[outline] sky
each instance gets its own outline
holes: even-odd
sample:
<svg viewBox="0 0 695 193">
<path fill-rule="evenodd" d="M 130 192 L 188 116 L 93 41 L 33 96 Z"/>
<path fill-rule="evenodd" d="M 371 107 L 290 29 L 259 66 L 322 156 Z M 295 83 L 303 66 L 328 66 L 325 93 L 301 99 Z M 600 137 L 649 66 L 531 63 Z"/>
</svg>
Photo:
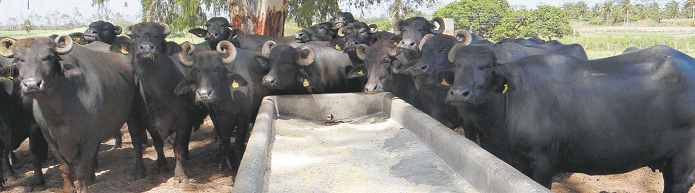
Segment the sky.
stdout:
<svg viewBox="0 0 695 193">
<path fill-rule="evenodd" d="M 71 13 L 74 7 L 78 8 L 86 18 L 90 17 L 97 11 L 97 7 L 91 7 L 91 0 L 29 0 L 29 10 L 27 10 L 27 0 L 0 0 L 0 6 L 3 10 L 0 14 L 0 23 L 7 21 L 11 17 L 20 18 L 25 17 L 33 13 L 42 14 L 46 14 L 57 10 L 61 12 Z M 140 0 L 109 0 L 107 8 L 114 12 L 118 12 L 130 15 L 138 15 L 141 11 Z M 511 5 L 523 5 L 527 8 L 536 8 L 537 5 L 542 4 L 553 5 L 557 6 L 568 0 L 508 0 Z M 376 5 L 364 11 L 368 17 L 377 17 L 385 14 L 385 5 Z M 435 10 L 442 7 L 456 0 L 439 0 L 433 7 L 421 9 L 427 13 L 431 13 Z M 585 0 L 590 6 L 604 0 Z M 359 12 L 359 10 L 351 10 L 347 9 L 343 11 Z"/>
</svg>

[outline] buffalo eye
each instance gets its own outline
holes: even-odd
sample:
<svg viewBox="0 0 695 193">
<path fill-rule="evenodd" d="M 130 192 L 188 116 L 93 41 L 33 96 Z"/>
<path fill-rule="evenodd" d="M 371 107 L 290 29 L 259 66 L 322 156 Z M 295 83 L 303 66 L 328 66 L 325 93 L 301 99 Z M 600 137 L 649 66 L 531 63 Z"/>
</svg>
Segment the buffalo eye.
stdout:
<svg viewBox="0 0 695 193">
<path fill-rule="evenodd" d="M 382 62 L 385 63 L 390 63 L 391 61 L 391 59 L 387 57 L 388 58 L 384 58 Z"/>
<path fill-rule="evenodd" d="M 459 64 L 455 62 L 452 63 L 452 64 L 454 68 L 459 68 Z"/>
<path fill-rule="evenodd" d="M 479 67 L 480 70 L 484 70 L 488 69 L 492 67 L 492 65 L 486 65 Z"/>
<path fill-rule="evenodd" d="M 137 35 L 133 34 L 135 35 L 132 35 L 132 36 L 133 39 L 137 39 L 141 36 Z"/>
<path fill-rule="evenodd" d="M 442 52 L 447 53 L 451 50 L 447 48 L 446 48 L 442 50 Z"/>
</svg>

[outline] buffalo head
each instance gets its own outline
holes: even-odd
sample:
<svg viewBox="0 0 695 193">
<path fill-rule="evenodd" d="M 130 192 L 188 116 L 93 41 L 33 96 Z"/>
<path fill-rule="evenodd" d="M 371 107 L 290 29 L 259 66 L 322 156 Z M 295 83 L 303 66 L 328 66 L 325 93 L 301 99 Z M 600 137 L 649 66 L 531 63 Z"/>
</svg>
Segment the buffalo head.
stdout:
<svg viewBox="0 0 695 193">
<path fill-rule="evenodd" d="M 14 63 L 19 70 L 19 76 L 21 80 L 20 89 L 23 95 L 34 98 L 44 96 L 49 96 L 59 89 L 63 81 L 70 81 L 63 78 L 74 79 L 82 77 L 82 71 L 71 56 L 65 55 L 72 51 L 74 44 L 72 39 L 68 36 L 59 36 L 54 40 L 43 37 L 39 37 L 16 40 L 9 38 L 0 39 L 0 55 L 9 58 L 15 58 Z"/>
<path fill-rule="evenodd" d="M 295 34 L 295 39 L 297 43 L 304 43 L 312 41 L 327 41 L 333 39 L 335 36 L 335 32 L 331 29 L 331 25 L 333 25 L 329 22 L 323 22 L 325 23 L 320 23 L 303 29 L 297 32 L 296 36 Z"/>
<path fill-rule="evenodd" d="M 424 18 L 420 17 L 413 17 L 403 20 L 398 20 L 393 26 L 393 30 L 395 34 L 401 36 L 402 38 L 398 45 L 399 52 L 403 52 L 406 53 L 409 59 L 415 59 L 419 58 L 419 51 L 418 49 L 420 40 L 427 34 L 441 34 L 443 31 L 445 26 L 442 18 L 436 17 L 429 21 Z"/>
<path fill-rule="evenodd" d="M 263 84 L 268 87 L 274 89 L 284 89 L 296 85 L 306 84 L 305 81 L 311 81 L 307 74 L 303 69 L 305 66 L 309 66 L 314 62 L 315 56 L 313 49 L 306 47 L 293 48 L 293 47 L 286 45 L 278 45 L 273 41 L 267 41 L 262 48 L 262 56 L 255 57 L 264 68 L 270 68 L 269 72 L 263 77 Z"/>
<path fill-rule="evenodd" d="M 215 50 L 208 50 L 195 52 L 195 46 L 187 41 L 181 45 L 183 49 L 178 55 L 181 65 L 187 68 L 192 68 L 191 73 L 183 80 L 179 83 L 175 91 L 176 95 L 183 95 L 187 93 L 194 92 L 196 102 L 201 103 L 218 103 L 227 98 L 231 98 L 230 88 L 235 88 L 240 86 L 244 86 L 248 83 L 237 74 L 229 73 L 226 66 L 234 61 L 237 55 L 237 49 L 231 42 L 224 40 L 217 45 Z"/>
</svg>

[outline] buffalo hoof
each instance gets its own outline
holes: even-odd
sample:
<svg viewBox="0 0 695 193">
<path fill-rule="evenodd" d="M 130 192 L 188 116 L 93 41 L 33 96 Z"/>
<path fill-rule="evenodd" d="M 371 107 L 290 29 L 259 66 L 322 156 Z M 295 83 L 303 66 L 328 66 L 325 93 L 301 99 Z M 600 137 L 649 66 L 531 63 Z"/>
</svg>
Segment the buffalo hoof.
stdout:
<svg viewBox="0 0 695 193">
<path fill-rule="evenodd" d="M 5 182 L 11 182 L 16 180 L 16 177 L 14 175 L 10 174 L 5 174 Z"/>
<path fill-rule="evenodd" d="M 169 184 L 176 185 L 182 185 L 184 186 L 188 184 L 189 180 L 187 177 L 183 176 L 176 177 L 176 176 L 174 177 L 169 179 L 168 182 Z"/>
<path fill-rule="evenodd" d="M 158 166 L 157 168 L 157 172 L 160 174 L 165 174 L 169 172 L 169 171 L 168 167 L 164 166 Z"/>
<path fill-rule="evenodd" d="M 145 176 L 144 172 L 140 171 L 135 171 L 134 173 L 129 176 L 129 180 L 132 181 L 138 180 L 144 178 L 145 178 Z"/>
<path fill-rule="evenodd" d="M 39 191 L 43 191 L 47 189 L 46 188 L 45 185 L 29 185 L 24 188 L 25 190 L 25 192 Z"/>
</svg>

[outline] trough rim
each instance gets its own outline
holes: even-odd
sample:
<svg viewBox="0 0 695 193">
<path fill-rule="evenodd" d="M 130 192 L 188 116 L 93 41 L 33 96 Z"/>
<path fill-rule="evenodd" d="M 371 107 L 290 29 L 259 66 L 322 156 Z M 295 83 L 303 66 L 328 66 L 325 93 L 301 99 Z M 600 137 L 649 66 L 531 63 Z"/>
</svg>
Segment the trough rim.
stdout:
<svg viewBox="0 0 695 193">
<path fill-rule="evenodd" d="M 382 112 L 405 128 L 414 133 L 416 137 L 441 159 L 444 163 L 458 175 L 465 180 L 479 192 L 550 192 L 550 190 L 534 181 L 511 166 L 483 149 L 473 142 L 458 134 L 408 103 L 388 92 L 377 93 L 384 96 L 381 104 Z M 273 136 L 273 121 L 278 115 L 279 110 L 276 102 L 279 97 L 310 97 L 315 95 L 289 95 L 285 96 L 268 96 L 264 98 L 248 141 L 246 150 L 236 176 L 232 193 L 265 192 L 267 189 L 266 185 L 270 163 L 269 155 Z M 343 93 L 339 94 L 320 94 L 324 97 L 349 94 L 353 95 L 357 93 Z"/>
</svg>

